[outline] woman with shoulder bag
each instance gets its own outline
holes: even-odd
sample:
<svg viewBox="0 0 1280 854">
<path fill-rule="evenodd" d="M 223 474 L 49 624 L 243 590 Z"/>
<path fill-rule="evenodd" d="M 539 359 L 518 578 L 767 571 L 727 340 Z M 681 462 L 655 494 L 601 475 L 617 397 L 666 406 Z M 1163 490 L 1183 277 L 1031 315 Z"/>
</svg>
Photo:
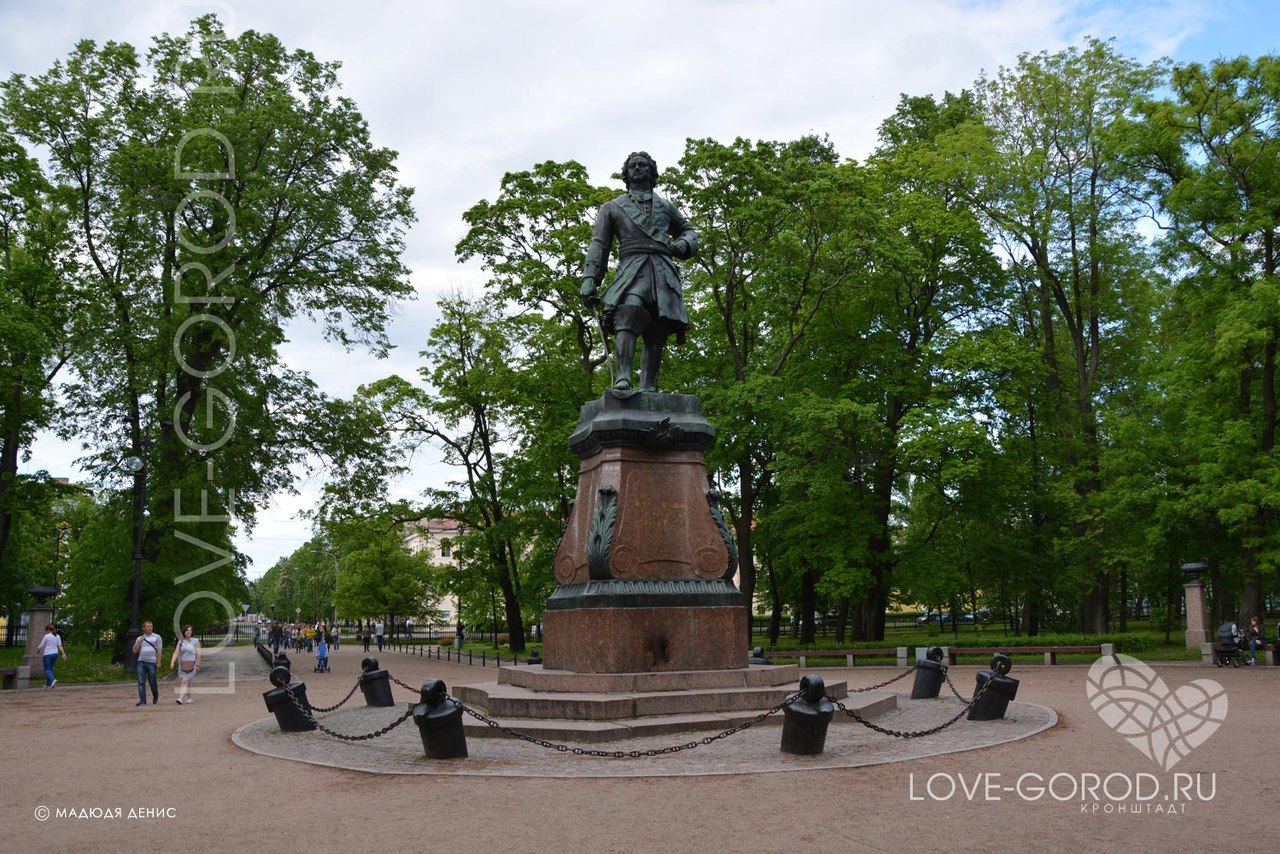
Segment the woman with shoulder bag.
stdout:
<svg viewBox="0 0 1280 854">
<path fill-rule="evenodd" d="M 178 696 L 176 700 L 177 704 L 191 704 L 193 701 L 190 695 L 190 685 L 199 668 L 202 650 L 200 641 L 193 636 L 193 629 L 191 625 L 185 625 L 182 631 L 182 635 L 175 647 L 170 667 L 175 668 L 179 679 L 179 685 Z"/>
</svg>

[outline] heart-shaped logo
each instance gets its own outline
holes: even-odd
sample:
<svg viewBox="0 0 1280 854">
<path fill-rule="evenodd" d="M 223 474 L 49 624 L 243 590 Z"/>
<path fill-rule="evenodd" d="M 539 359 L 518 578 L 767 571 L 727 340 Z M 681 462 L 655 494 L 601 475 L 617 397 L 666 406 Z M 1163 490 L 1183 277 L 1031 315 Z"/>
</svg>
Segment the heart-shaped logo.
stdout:
<svg viewBox="0 0 1280 854">
<path fill-rule="evenodd" d="M 1226 718 L 1228 703 L 1224 688 L 1214 680 L 1198 679 L 1171 691 L 1153 669 L 1143 662 L 1126 654 L 1100 657 L 1089 669 L 1087 691 L 1091 704 L 1102 720 L 1140 751 L 1168 771 L 1215 732 Z"/>
</svg>

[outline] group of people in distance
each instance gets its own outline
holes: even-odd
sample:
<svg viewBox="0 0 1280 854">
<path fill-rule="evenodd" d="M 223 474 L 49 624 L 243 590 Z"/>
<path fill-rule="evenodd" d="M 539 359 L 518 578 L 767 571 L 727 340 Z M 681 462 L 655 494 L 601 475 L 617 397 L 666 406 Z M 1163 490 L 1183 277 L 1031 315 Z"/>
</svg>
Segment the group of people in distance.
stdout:
<svg viewBox="0 0 1280 854">
<path fill-rule="evenodd" d="M 313 652 L 317 644 L 323 642 L 334 649 L 340 648 L 341 632 L 339 625 L 326 626 L 322 621 L 314 624 L 298 623 L 277 623 L 272 624 L 268 631 L 268 643 L 277 654 L 282 647 L 286 650 Z"/>
</svg>

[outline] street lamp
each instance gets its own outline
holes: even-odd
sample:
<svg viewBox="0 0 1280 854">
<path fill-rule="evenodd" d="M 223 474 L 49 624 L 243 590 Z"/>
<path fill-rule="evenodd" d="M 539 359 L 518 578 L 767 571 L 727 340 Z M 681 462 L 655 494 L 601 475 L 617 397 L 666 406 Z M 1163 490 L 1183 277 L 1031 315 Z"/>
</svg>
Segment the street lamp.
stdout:
<svg viewBox="0 0 1280 854">
<path fill-rule="evenodd" d="M 323 550 L 320 552 L 332 558 L 334 563 L 334 579 L 333 596 L 330 625 L 336 624 L 336 590 L 340 572 L 339 560 L 338 556 L 334 551 Z"/>
<path fill-rule="evenodd" d="M 279 584 L 283 589 L 285 600 L 284 607 L 285 619 L 287 621 L 292 601 L 291 586 L 291 579 L 287 571 L 282 571 L 279 578 Z"/>
<path fill-rule="evenodd" d="M 133 570 L 131 623 L 126 635 L 124 670 L 127 673 L 136 673 L 137 667 L 138 653 L 133 651 L 133 645 L 141 633 L 139 625 L 142 551 L 146 480 L 146 462 L 141 456 L 129 456 L 121 462 L 121 468 L 134 477 Z"/>
</svg>

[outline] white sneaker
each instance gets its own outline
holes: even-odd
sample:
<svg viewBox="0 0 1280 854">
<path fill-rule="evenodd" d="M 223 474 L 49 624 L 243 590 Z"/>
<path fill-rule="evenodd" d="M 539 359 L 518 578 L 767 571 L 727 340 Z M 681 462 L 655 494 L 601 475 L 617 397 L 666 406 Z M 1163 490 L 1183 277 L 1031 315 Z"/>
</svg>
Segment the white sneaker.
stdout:
<svg viewBox="0 0 1280 854">
<path fill-rule="evenodd" d="M 57 685 L 57 680 L 56 678 L 49 684 L 48 688 L 52 688 Z"/>
<path fill-rule="evenodd" d="M 185 704 L 190 704 L 194 701 L 190 698 L 188 698 L 185 700 Z"/>
</svg>

